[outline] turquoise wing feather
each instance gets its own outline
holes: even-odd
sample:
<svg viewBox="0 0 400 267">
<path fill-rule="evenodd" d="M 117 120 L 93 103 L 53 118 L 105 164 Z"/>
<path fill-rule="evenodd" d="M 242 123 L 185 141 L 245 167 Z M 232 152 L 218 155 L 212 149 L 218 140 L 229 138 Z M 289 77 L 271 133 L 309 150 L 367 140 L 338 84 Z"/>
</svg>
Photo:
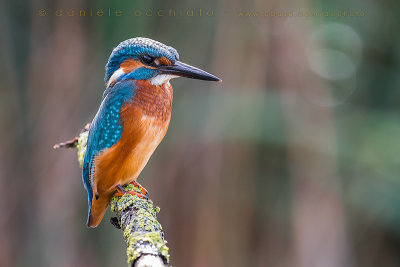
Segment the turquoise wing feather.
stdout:
<svg viewBox="0 0 400 267">
<path fill-rule="evenodd" d="M 91 204 L 92 204 L 93 192 L 92 186 L 93 182 L 93 172 L 95 168 L 95 161 L 96 157 L 119 141 L 121 137 L 123 129 L 120 119 L 120 111 L 123 104 L 132 99 L 135 89 L 135 85 L 132 79 L 115 84 L 112 88 L 107 88 L 100 107 L 90 127 L 86 150 L 83 163 L 82 179 L 86 190 L 88 194 L 88 201 L 89 207 L 88 214 L 90 214 Z"/>
</svg>

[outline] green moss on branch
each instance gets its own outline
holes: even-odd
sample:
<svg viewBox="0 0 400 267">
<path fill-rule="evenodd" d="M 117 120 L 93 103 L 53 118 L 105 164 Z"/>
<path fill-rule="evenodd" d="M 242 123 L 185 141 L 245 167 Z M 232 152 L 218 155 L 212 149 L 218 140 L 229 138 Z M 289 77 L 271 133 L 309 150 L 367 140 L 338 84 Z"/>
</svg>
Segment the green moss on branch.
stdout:
<svg viewBox="0 0 400 267">
<path fill-rule="evenodd" d="M 151 200 L 146 200 L 134 195 L 126 194 L 121 197 L 113 197 L 111 201 L 111 209 L 117 216 L 119 225 L 123 231 L 127 246 L 128 263 L 131 264 L 135 262 L 141 255 L 146 254 L 156 255 L 160 256 L 166 265 L 169 261 L 168 249 L 162 230 L 162 226 L 157 220 L 156 216 L 159 211 L 159 208 L 154 206 Z M 135 191 L 140 192 L 137 188 L 132 185 L 125 186 L 125 191 Z"/>
</svg>

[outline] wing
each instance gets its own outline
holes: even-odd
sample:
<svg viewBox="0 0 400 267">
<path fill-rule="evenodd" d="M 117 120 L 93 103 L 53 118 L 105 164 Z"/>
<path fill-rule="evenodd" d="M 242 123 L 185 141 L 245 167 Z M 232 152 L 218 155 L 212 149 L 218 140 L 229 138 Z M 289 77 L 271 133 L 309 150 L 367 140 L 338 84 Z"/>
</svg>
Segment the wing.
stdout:
<svg viewBox="0 0 400 267">
<path fill-rule="evenodd" d="M 105 96 L 97 113 L 90 127 L 86 150 L 83 163 L 83 168 L 82 177 L 85 188 L 88 194 L 89 214 L 92 202 L 93 194 L 93 176 L 95 169 L 95 160 L 98 155 L 115 144 L 120 140 L 122 133 L 122 124 L 120 120 L 120 112 L 122 105 L 132 98 L 135 87 L 134 81 L 127 81 L 118 83 L 110 90 L 108 92 Z"/>
</svg>

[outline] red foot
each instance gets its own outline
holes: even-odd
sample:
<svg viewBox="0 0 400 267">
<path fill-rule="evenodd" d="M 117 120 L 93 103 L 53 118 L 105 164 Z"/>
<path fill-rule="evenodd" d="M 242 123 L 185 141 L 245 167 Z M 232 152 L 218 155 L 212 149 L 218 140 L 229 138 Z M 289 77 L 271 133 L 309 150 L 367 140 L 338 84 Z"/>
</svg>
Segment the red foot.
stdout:
<svg viewBox="0 0 400 267">
<path fill-rule="evenodd" d="M 131 184 L 140 190 L 144 196 L 148 196 L 148 191 L 136 181 L 135 180 L 130 183 Z"/>
<path fill-rule="evenodd" d="M 125 194 L 129 194 L 134 196 L 138 196 L 140 198 L 148 200 L 148 198 L 147 196 L 136 191 L 126 191 L 122 186 L 118 185 L 116 187 L 117 192 L 114 195 L 114 196 L 119 197 L 123 196 Z"/>
</svg>

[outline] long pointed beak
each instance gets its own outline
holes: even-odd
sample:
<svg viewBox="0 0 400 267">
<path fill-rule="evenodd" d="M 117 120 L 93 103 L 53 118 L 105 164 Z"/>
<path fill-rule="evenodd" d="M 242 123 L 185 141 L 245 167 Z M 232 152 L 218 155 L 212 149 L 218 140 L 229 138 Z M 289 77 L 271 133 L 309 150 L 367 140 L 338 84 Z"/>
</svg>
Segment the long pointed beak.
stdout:
<svg viewBox="0 0 400 267">
<path fill-rule="evenodd" d="M 166 66 L 162 66 L 158 67 L 158 70 L 163 74 L 177 75 L 178 76 L 196 79 L 211 81 L 218 81 L 218 82 L 222 81 L 221 79 L 207 72 L 179 61 L 176 61 L 174 65 Z"/>
</svg>

